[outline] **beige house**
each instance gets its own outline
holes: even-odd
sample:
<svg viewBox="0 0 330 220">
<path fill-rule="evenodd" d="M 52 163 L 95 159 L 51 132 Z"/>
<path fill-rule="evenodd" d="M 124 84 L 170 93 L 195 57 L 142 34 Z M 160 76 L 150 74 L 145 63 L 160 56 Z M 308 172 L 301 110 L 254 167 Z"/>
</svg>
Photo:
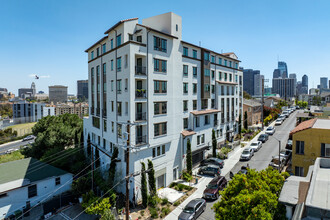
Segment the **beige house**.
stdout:
<svg viewBox="0 0 330 220">
<path fill-rule="evenodd" d="M 256 125 L 257 124 L 261 123 L 261 115 L 262 107 L 261 103 L 258 102 L 251 99 L 250 100 L 246 99 L 243 99 L 243 115 L 242 120 L 244 120 L 244 116 L 246 111 L 247 113 L 248 126 Z"/>
</svg>

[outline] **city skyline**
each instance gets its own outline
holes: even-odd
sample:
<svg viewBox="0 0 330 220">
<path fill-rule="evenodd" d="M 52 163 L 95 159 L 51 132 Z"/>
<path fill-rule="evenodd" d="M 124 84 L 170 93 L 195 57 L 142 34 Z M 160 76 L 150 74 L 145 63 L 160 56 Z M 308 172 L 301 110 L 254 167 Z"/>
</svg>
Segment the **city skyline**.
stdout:
<svg viewBox="0 0 330 220">
<path fill-rule="evenodd" d="M 19 88 L 26 88 L 34 81 L 38 90 L 47 91 L 49 85 L 57 84 L 68 86 L 68 94 L 76 94 L 76 81 L 87 79 L 87 54 L 83 51 L 100 38 L 102 33 L 119 20 L 138 16 L 140 22 L 144 18 L 171 11 L 180 14 L 185 18 L 183 22 L 184 30 L 183 40 L 188 41 L 206 48 L 212 48 L 216 51 L 229 52 L 234 51 L 242 62 L 239 66 L 261 70 L 266 79 L 272 79 L 273 70 L 277 67 L 277 60 L 287 62 L 289 73 L 296 73 L 299 80 L 306 73 L 309 77 L 309 88 L 316 87 L 321 77 L 328 76 L 326 72 L 330 67 L 328 61 L 330 56 L 327 52 L 330 48 L 329 38 L 330 32 L 327 28 L 330 24 L 330 15 L 324 10 L 330 5 L 329 1 L 319 1 L 312 4 L 304 4 L 308 1 L 283 1 L 267 3 L 258 0 L 253 4 L 244 1 L 226 2 L 226 10 L 220 10 L 224 2 L 211 2 L 205 5 L 187 4 L 180 2 L 165 5 L 159 10 L 155 1 L 140 5 L 115 2 L 98 1 L 98 5 L 87 1 L 71 2 L 58 1 L 50 3 L 42 1 L 26 2 L 20 2 L 10 1 L 2 4 L 0 17 L 3 33 L 0 37 L 3 52 L 0 56 L 2 82 L 0 87 L 6 87 L 10 91 L 16 94 Z M 94 14 L 94 19 L 90 18 L 90 11 L 100 11 Z M 194 13 L 198 9 L 201 13 L 201 17 L 196 17 Z M 207 34 L 210 29 L 214 31 L 212 35 Z M 40 76 L 38 80 L 34 79 L 35 74 Z M 278 10 L 282 11 L 282 16 L 278 16 Z M 125 8 L 125 10 L 115 10 L 119 8 Z M 230 16 L 231 20 L 223 20 Z M 196 28 L 200 33 L 196 35 Z M 231 16 L 234 11 L 236 16 Z M 144 10 L 136 10 L 143 7 Z M 301 65 L 308 63 L 313 65 Z"/>
</svg>

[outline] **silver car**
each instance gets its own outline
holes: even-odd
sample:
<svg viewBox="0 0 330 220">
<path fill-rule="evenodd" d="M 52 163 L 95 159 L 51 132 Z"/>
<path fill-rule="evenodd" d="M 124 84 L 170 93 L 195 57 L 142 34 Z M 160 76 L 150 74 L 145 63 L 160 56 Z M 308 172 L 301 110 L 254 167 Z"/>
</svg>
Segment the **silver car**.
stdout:
<svg viewBox="0 0 330 220">
<path fill-rule="evenodd" d="M 205 211 L 206 207 L 206 201 L 203 199 L 194 199 L 188 203 L 185 207 L 181 213 L 178 218 L 178 220 L 195 220 Z"/>
<path fill-rule="evenodd" d="M 240 160 L 250 160 L 254 154 L 254 150 L 252 148 L 248 148 L 244 150 L 243 151 L 241 155 Z"/>
<path fill-rule="evenodd" d="M 260 141 L 257 141 L 253 142 L 250 146 L 250 148 L 252 148 L 254 152 L 260 151 L 259 150 L 262 146 L 262 142 Z"/>
</svg>

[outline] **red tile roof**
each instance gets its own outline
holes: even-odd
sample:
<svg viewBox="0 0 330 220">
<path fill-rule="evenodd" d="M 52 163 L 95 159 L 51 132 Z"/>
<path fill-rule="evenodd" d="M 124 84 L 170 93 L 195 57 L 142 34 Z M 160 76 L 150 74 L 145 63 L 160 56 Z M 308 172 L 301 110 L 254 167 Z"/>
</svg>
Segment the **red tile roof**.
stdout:
<svg viewBox="0 0 330 220">
<path fill-rule="evenodd" d="M 184 137 L 196 134 L 197 133 L 191 130 L 183 130 L 181 133 Z"/>
<path fill-rule="evenodd" d="M 214 109 L 209 109 L 207 110 L 194 111 L 190 112 L 194 115 L 201 115 L 215 113 L 220 112 L 220 110 Z"/>
<path fill-rule="evenodd" d="M 312 128 L 317 119 L 315 118 L 313 119 L 312 119 L 305 121 L 301 123 L 290 132 L 290 136 L 291 135 L 297 132 L 311 128 Z"/>
</svg>

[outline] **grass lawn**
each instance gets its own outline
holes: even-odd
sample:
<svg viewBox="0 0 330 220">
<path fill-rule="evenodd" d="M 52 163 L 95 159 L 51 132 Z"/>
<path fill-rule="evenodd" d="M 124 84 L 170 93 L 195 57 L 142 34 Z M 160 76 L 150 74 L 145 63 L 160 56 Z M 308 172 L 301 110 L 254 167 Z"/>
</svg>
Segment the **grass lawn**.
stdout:
<svg viewBox="0 0 330 220">
<path fill-rule="evenodd" d="M 34 122 L 30 123 L 19 124 L 11 126 L 7 127 L 9 128 L 13 128 L 12 129 L 17 131 L 18 135 L 18 136 L 22 136 L 29 133 L 32 133 L 32 128 L 36 123 L 37 122 Z"/>
<path fill-rule="evenodd" d="M 0 158 L 0 164 L 2 163 L 11 162 L 9 161 L 19 160 L 24 158 L 24 154 L 23 156 L 20 151 L 16 151 L 14 152 L 9 154 L 1 155 Z"/>
</svg>

